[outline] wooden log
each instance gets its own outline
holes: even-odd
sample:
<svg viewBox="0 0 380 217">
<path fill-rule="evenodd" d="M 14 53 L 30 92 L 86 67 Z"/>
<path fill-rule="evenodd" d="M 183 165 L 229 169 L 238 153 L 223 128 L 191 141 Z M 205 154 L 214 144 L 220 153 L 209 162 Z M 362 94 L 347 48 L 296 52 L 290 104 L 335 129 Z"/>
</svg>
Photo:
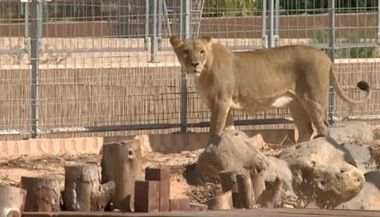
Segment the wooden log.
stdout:
<svg viewBox="0 0 380 217">
<path fill-rule="evenodd" d="M 244 170 L 238 173 L 236 177 L 237 181 L 238 188 L 239 194 L 239 199 L 241 208 L 251 209 L 254 208 L 255 203 L 255 199 L 254 195 L 253 188 L 250 175 L 248 171 Z"/>
<path fill-rule="evenodd" d="M 103 211 L 106 206 L 110 201 L 114 193 L 115 185 L 113 181 L 101 185 L 100 173 L 99 168 L 96 164 L 89 164 L 65 166 L 65 185 L 64 196 L 63 200 L 67 211 Z"/>
<path fill-rule="evenodd" d="M 221 171 L 219 174 L 221 182 L 222 187 L 222 191 L 225 192 L 231 191 L 232 197 L 233 207 L 236 208 L 240 208 L 239 194 L 238 189 L 236 178 L 236 172 L 234 171 Z"/>
<path fill-rule="evenodd" d="M 48 212 L 61 211 L 61 193 L 60 184 L 58 180 L 56 179 L 40 177 L 26 177 L 22 176 L 21 179 L 21 187 L 27 191 L 25 206 L 25 211 L 33 211 Z"/>
<path fill-rule="evenodd" d="M 135 207 L 135 212 L 155 212 L 159 211 L 159 196 L 160 182 L 158 181 L 136 181 L 135 186 L 135 202 L 134 209 Z"/>
<path fill-rule="evenodd" d="M 25 201 L 27 192 L 25 189 L 14 187 L 7 185 L 0 185 L 0 217 L 21 217 L 22 213 L 24 210 Z"/>
<path fill-rule="evenodd" d="M 259 199 L 265 189 L 266 189 L 265 184 L 265 180 L 264 171 L 259 171 L 261 172 L 253 171 L 255 172 L 251 172 L 251 178 L 255 200 L 256 201 Z"/>
<path fill-rule="evenodd" d="M 134 211 L 134 202 L 135 180 L 141 180 L 143 176 L 142 159 L 140 144 L 139 140 L 126 140 L 128 141 L 115 142 L 107 143 L 103 145 L 103 150 L 101 166 L 102 164 L 102 176 L 104 181 L 108 181 L 113 180 L 116 186 L 115 191 L 114 200 L 114 204 L 115 208 L 124 211 Z"/>
<path fill-rule="evenodd" d="M 231 191 L 227 191 L 207 201 L 208 209 L 211 210 L 229 210 L 233 208 L 232 197 L 232 193 Z"/>
<path fill-rule="evenodd" d="M 160 199 L 159 203 L 160 209 L 161 212 L 165 212 L 169 211 L 170 188 L 170 169 L 166 167 L 164 168 L 146 168 L 145 171 L 145 179 L 148 181 L 159 181 L 160 183 L 160 187 L 159 191 L 160 191 L 159 195 Z"/>
</svg>

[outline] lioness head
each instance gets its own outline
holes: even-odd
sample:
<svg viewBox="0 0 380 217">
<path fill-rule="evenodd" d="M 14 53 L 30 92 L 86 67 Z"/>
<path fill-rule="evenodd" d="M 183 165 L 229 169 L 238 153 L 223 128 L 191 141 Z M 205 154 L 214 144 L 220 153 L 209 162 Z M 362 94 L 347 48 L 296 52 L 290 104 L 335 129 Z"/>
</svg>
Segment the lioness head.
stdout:
<svg viewBox="0 0 380 217">
<path fill-rule="evenodd" d="M 195 74 L 199 75 L 206 67 L 207 69 L 207 64 L 212 57 L 211 53 L 212 37 L 204 37 L 197 39 L 187 39 L 183 40 L 176 36 L 170 37 L 170 42 L 173 47 L 176 54 L 180 63 L 185 69 L 187 73 L 191 74 Z"/>
</svg>

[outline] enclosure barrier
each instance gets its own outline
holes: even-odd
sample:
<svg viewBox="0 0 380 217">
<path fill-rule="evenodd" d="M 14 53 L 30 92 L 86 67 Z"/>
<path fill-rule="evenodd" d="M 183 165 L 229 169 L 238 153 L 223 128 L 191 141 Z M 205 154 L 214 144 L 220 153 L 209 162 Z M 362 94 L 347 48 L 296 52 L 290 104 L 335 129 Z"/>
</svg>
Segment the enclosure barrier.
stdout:
<svg viewBox="0 0 380 217">
<path fill-rule="evenodd" d="M 213 0 L 64 0 L 2 0 L 0 4 L 0 111 L 0 134 L 5 139 L 12 135 L 19 137 L 42 137 L 65 133 L 72 135 L 81 133 L 106 134 L 130 134 L 138 132 L 198 132 L 209 126 L 209 111 L 196 93 L 193 80 L 183 72 L 168 41 L 169 35 L 179 35 L 183 38 L 209 35 L 234 50 L 245 50 L 293 44 L 304 44 L 311 45 L 326 51 L 335 63 L 335 71 L 344 90 L 351 97 L 360 97 L 360 93 L 353 88 L 358 80 L 368 80 L 374 92 L 371 100 L 361 106 L 345 104 L 330 91 L 329 117 L 332 121 L 347 118 L 377 120 L 379 111 L 378 77 L 379 71 L 378 45 L 380 40 L 380 22 L 379 1 L 373 0 L 350 2 L 327 0 L 322 1 L 308 0 L 217 1 Z M 238 112 L 234 112 L 235 124 L 244 129 L 281 128 L 290 126 L 292 122 L 287 109 L 274 109 L 255 115 L 248 115 Z"/>
</svg>

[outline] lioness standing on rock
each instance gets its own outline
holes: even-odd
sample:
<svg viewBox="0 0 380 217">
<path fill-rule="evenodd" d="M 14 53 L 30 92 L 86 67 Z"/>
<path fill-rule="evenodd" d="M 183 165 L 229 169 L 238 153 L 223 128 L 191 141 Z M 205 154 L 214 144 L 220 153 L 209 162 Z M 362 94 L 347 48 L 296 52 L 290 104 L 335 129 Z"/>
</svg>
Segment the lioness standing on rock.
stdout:
<svg viewBox="0 0 380 217">
<path fill-rule="evenodd" d="M 224 127 L 233 126 L 233 118 L 231 114 L 231 109 L 240 110 L 251 114 L 271 108 L 289 107 L 296 126 L 299 132 L 299 141 L 305 141 L 310 140 L 313 133 L 312 123 L 317 131 L 317 136 L 324 136 L 328 127 L 327 114 L 329 84 L 330 78 L 337 94 L 345 101 L 351 103 L 362 103 L 371 96 L 370 88 L 367 82 L 361 81 L 357 83 L 357 87 L 366 92 L 365 98 L 358 100 L 351 99 L 344 95 L 333 72 L 333 63 L 325 53 L 312 47 L 306 46 L 294 45 L 250 51 L 233 52 L 224 45 L 212 42 L 212 37 L 182 40 L 177 36 L 171 36 L 170 42 L 174 49 L 180 63 L 188 73 L 195 76 L 197 92 L 206 103 L 211 112 L 210 139 L 220 135 Z"/>
</svg>

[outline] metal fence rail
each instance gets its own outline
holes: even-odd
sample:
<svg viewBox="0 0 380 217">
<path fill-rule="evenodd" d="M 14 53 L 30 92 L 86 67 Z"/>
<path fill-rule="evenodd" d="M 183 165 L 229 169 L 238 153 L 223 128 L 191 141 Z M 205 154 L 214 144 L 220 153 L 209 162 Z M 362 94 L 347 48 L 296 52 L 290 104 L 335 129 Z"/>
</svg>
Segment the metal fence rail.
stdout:
<svg viewBox="0 0 380 217">
<path fill-rule="evenodd" d="M 375 0 L 356 1 L 310 0 L 242 0 L 238 1 L 194 0 L 40 0 L 23 1 L 15 0 L 0 0 L 0 104 L 0 134 L 5 139 L 10 135 L 41 137 L 57 134 L 64 137 L 63 132 L 72 134 L 87 133 L 96 133 L 104 135 L 109 133 L 128 134 L 138 132 L 156 132 L 201 131 L 208 126 L 209 112 L 195 91 L 193 80 L 183 73 L 168 41 L 169 36 L 175 34 L 185 37 L 195 37 L 201 35 L 209 35 L 234 50 L 243 50 L 292 44 L 307 44 L 325 50 L 334 61 L 339 81 L 350 97 L 359 97 L 359 92 L 352 88 L 358 80 L 369 80 L 374 90 L 373 98 L 366 104 L 357 106 L 344 103 L 331 92 L 330 118 L 339 119 L 346 117 L 375 120 L 380 110 L 379 75 L 380 60 L 378 46 L 380 35 L 380 21 L 379 2 Z M 254 115 L 234 113 L 236 124 L 243 128 L 290 127 L 291 120 L 287 109 L 273 109 Z"/>
</svg>

